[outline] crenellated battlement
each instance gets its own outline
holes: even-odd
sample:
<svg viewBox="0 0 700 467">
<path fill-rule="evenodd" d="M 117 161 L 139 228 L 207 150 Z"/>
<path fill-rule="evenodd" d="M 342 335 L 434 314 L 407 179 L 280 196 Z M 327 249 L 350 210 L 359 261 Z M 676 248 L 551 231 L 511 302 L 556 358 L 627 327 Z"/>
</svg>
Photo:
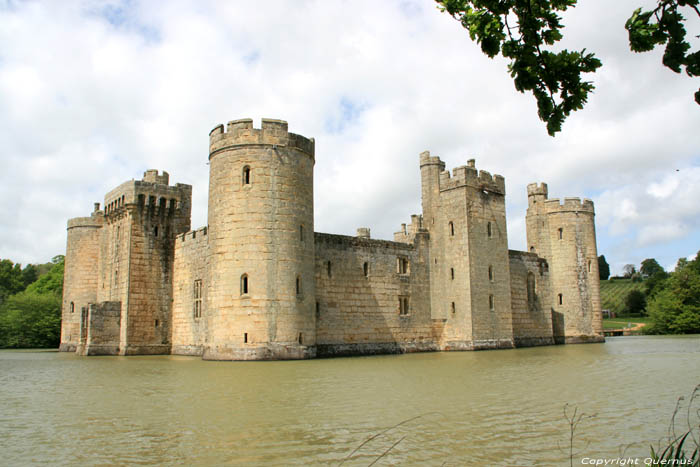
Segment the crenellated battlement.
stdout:
<svg viewBox="0 0 700 467">
<path fill-rule="evenodd" d="M 544 195 L 546 199 L 548 195 L 548 187 L 546 183 L 542 182 L 543 183 L 532 183 L 527 185 L 527 190 L 528 196 L 540 195 Z"/>
<path fill-rule="evenodd" d="M 420 232 L 425 231 L 423 224 L 423 215 L 412 214 L 411 217 L 411 222 L 408 226 L 403 222 L 399 231 L 394 233 L 394 241 L 396 242 L 407 243 L 412 244 L 416 235 Z"/>
<path fill-rule="evenodd" d="M 437 156 L 431 156 L 429 151 L 423 151 L 420 155 L 420 167 L 428 165 L 435 165 L 439 166 L 439 171 L 444 171 L 445 167 L 445 163 Z"/>
<path fill-rule="evenodd" d="M 315 142 L 313 138 L 307 138 L 288 131 L 288 124 L 285 120 L 267 119 L 262 119 L 261 129 L 254 128 L 252 119 L 240 119 L 228 122 L 224 131 L 224 124 L 216 126 L 210 133 L 210 158 L 218 152 L 228 148 L 245 145 L 262 145 L 294 148 L 308 155 L 313 159 L 315 155 Z"/>
<path fill-rule="evenodd" d="M 205 238 L 208 234 L 208 227 L 205 226 L 198 229 L 193 230 L 176 235 L 175 239 L 177 244 L 178 243 L 190 242 L 194 240 L 201 240 Z"/>
<path fill-rule="evenodd" d="M 592 200 L 588 199 L 583 199 L 583 201 L 577 197 L 566 197 L 563 202 L 563 204 L 559 198 L 547 199 L 545 202 L 545 209 L 548 214 L 567 212 L 585 212 L 593 214 L 594 212 L 594 205 Z"/>
<path fill-rule="evenodd" d="M 441 191 L 448 190 L 464 186 L 468 186 L 483 191 L 492 193 L 505 194 L 505 179 L 500 175 L 492 175 L 487 171 L 483 170 L 477 171 L 474 159 L 470 159 L 467 165 L 456 167 L 453 170 L 451 175 L 449 171 L 442 171 L 439 175 L 439 185 Z"/>
<path fill-rule="evenodd" d="M 169 177 L 167 171 L 159 175 L 157 170 L 149 170 L 144 173 L 144 180 L 131 180 L 120 185 L 105 195 L 105 212 L 107 216 L 123 211 L 129 206 L 157 208 L 162 212 L 166 210 L 177 211 L 184 208 L 189 214 L 192 192 L 192 185 L 178 183 L 173 186 L 168 185 Z"/>
<path fill-rule="evenodd" d="M 162 175 L 159 175 L 159 171 L 156 169 L 150 169 L 144 172 L 142 181 L 156 184 L 169 185 L 169 176 L 168 172 L 164 171 L 163 170 Z"/>
</svg>

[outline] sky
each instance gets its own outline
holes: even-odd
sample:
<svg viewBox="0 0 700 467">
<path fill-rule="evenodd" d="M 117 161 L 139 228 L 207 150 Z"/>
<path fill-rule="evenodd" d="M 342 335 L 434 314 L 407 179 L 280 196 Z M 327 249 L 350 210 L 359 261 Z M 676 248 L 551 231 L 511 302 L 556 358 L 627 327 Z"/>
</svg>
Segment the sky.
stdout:
<svg viewBox="0 0 700 467">
<path fill-rule="evenodd" d="M 700 80 L 674 73 L 661 65 L 662 49 L 639 55 L 629 51 L 624 23 L 637 6 L 654 4 L 648 0 L 587 0 L 564 14 L 563 48 L 592 51 L 604 62 L 600 71 L 586 76 L 596 87 L 585 108 L 571 115 L 558 135 L 552 139 L 537 116 L 534 97 L 516 92 L 503 58 L 488 59 L 459 23 L 427 0 L 211 1 L 0 1 L 0 257 L 23 263 L 42 263 L 65 251 L 67 219 L 88 215 L 109 190 L 151 168 L 169 171 L 171 183 L 193 184 L 193 229 L 207 224 L 208 131 L 233 119 L 252 118 L 258 128 L 262 117 L 288 120 L 290 131 L 316 139 L 315 231 L 354 236 L 357 227 L 370 227 L 373 238 L 388 239 L 420 209 L 419 153 L 428 149 L 451 169 L 475 157 L 477 169 L 505 176 L 509 248 L 526 250 L 525 216 L 527 183 L 548 182 L 550 198 L 586 197 L 595 201 L 598 254 L 604 254 L 614 274 L 651 256 L 670 271 L 679 257 L 694 257 L 700 247 L 700 107 L 692 100 Z M 688 22 L 690 32 L 700 32 L 700 20 Z"/>
</svg>

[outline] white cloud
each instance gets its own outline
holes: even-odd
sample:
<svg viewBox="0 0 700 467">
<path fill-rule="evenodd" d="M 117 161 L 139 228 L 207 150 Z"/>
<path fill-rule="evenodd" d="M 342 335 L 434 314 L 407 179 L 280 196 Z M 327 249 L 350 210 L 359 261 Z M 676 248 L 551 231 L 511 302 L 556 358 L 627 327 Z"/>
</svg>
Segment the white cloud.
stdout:
<svg viewBox="0 0 700 467">
<path fill-rule="evenodd" d="M 548 181 L 552 197 L 591 196 L 597 202 L 599 247 L 611 264 L 631 262 L 657 245 L 664 245 L 663 265 L 687 251 L 698 232 L 697 183 L 700 116 L 691 96 L 698 83 L 661 67 L 659 53 L 636 55 L 628 52 L 623 24 L 634 6 L 602 0 L 587 1 L 565 15 L 567 48 L 590 48 L 604 60 L 604 68 L 592 77 L 597 87 L 585 109 L 571 116 L 556 139 L 548 136 L 537 116 L 533 97 L 516 93 L 503 59 L 486 59 L 457 21 L 439 12 L 431 1 L 284 2 L 266 3 L 174 1 L 166 3 L 121 1 L 13 2 L 0 16 L 0 138 L 3 143 L 0 174 L 1 256 L 24 262 L 44 261 L 64 249 L 66 219 L 87 214 L 106 191 L 152 167 L 169 171 L 173 182 L 194 184 L 193 227 L 206 224 L 208 130 L 231 119 L 268 117 L 288 120 L 291 131 L 316 138 L 315 199 L 316 231 L 353 234 L 357 226 L 370 226 L 374 237 L 387 238 L 421 208 L 418 154 L 427 148 L 453 168 L 476 156 L 478 168 L 506 176 L 510 247 L 524 248 L 525 185 L 533 181 Z"/>
</svg>

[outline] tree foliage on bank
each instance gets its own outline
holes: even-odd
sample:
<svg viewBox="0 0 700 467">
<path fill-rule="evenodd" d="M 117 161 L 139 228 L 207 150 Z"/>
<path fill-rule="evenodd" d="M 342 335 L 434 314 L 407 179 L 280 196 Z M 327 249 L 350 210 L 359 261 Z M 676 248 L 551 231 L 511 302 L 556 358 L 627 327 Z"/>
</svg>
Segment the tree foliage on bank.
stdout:
<svg viewBox="0 0 700 467">
<path fill-rule="evenodd" d="M 548 133 L 553 136 L 560 131 L 563 123 L 571 112 L 582 109 L 594 87 L 592 82 L 583 80 L 581 74 L 595 72 L 603 64 L 593 54 L 585 51 L 551 50 L 552 46 L 563 38 L 560 13 L 576 5 L 576 0 L 436 0 L 441 9 L 457 19 L 479 45 L 484 53 L 491 58 L 499 54 L 510 60 L 508 69 L 518 92 L 532 92 L 536 100 L 539 118 L 546 123 Z M 662 63 L 678 74 L 683 70 L 691 77 L 700 76 L 700 51 L 692 51 L 686 37 L 684 12 L 700 15 L 699 0 L 657 0 L 657 8 L 645 12 L 640 8 L 634 11 L 625 26 L 628 32 L 630 49 L 635 52 L 649 51 L 658 45 L 667 44 Z M 695 95 L 696 102 L 700 105 L 700 89 Z"/>
<path fill-rule="evenodd" d="M 645 331 L 652 334 L 681 334 L 700 333 L 700 251 L 693 261 L 679 260 L 676 269 L 665 278 L 659 279 L 654 288 L 655 293 L 648 302 L 647 309 L 651 323 Z"/>
<path fill-rule="evenodd" d="M 55 347 L 59 346 L 62 295 L 64 268 L 64 257 L 59 255 L 53 258 L 48 271 L 26 286 L 6 297 L 0 305 L 0 348 Z M 12 265 L 10 270 L 15 271 L 7 277 L 15 277 L 17 270 L 23 271 L 19 265 Z M 47 268 L 47 265 L 34 266 L 28 265 L 25 270 L 31 266 L 36 273 Z M 10 283 L 16 284 L 16 279 L 10 279 Z M 2 263 L 11 262 L 3 259 Z M 7 284 L 3 281 L 1 287 Z"/>
</svg>

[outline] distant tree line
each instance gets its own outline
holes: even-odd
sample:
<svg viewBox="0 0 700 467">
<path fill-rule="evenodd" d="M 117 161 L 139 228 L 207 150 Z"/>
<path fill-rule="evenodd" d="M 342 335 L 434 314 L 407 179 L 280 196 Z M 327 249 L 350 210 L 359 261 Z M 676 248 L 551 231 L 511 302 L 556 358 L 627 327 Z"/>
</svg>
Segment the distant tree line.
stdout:
<svg viewBox="0 0 700 467">
<path fill-rule="evenodd" d="M 50 263 L 35 265 L 30 264 L 24 267 L 7 259 L 0 260 L 0 348 L 49 348 L 58 347 L 60 338 L 61 309 L 64 268 L 64 256 L 60 255 L 54 257 Z"/>
<path fill-rule="evenodd" d="M 651 323 L 643 329 L 650 334 L 681 334 L 700 333 L 700 250 L 694 260 L 679 259 L 674 271 L 669 273 L 653 258 L 645 259 L 638 269 L 632 264 L 624 265 L 623 276 L 610 279 L 624 279 L 643 283 L 642 290 L 631 290 L 625 298 L 625 311 L 630 314 L 648 315 Z M 609 267 L 603 255 L 598 260 L 601 280 L 607 280 L 609 276 Z"/>
</svg>

